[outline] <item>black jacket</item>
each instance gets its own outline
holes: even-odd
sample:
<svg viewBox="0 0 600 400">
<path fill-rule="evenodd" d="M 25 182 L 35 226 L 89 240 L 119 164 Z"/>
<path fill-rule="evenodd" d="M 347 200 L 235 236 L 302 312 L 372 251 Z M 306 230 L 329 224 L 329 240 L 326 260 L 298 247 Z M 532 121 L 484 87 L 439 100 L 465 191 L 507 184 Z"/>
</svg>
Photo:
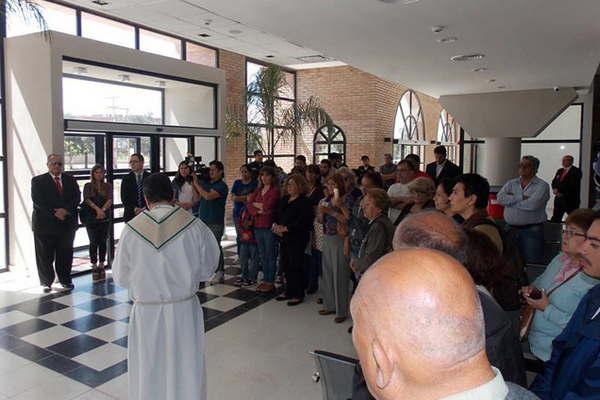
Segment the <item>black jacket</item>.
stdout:
<svg viewBox="0 0 600 400">
<path fill-rule="evenodd" d="M 426 168 L 426 173 L 434 180 L 436 187 L 442 179 L 447 178 L 455 178 L 462 173 L 459 167 L 455 164 L 450 161 L 451 160 L 446 160 L 443 168 L 438 177 L 436 177 L 436 167 L 437 163 L 435 162 L 429 163 Z"/>
<path fill-rule="evenodd" d="M 558 169 L 552 182 L 552 188 L 557 189 L 559 193 L 561 193 L 566 206 L 569 211 L 579 208 L 580 202 L 580 190 L 582 175 L 581 170 L 575 166 L 571 166 L 564 179 L 561 182 L 560 178 L 565 168 Z"/>
<path fill-rule="evenodd" d="M 130 220 L 135 217 L 135 207 L 145 208 L 146 206 L 145 200 L 142 195 L 142 204 L 138 206 L 137 190 L 137 186 L 136 177 L 134 172 L 131 172 L 122 179 L 121 188 L 121 200 L 124 207 L 124 219 L 126 222 Z M 147 178 L 150 174 L 149 172 L 143 171 L 143 179 Z"/>
<path fill-rule="evenodd" d="M 62 189 L 62 195 L 58 192 L 54 179 L 48 172 L 31 178 L 31 195 L 33 203 L 32 222 L 32 228 L 34 232 L 41 234 L 61 234 L 67 230 L 76 230 L 78 223 L 77 208 L 80 202 L 80 190 L 75 178 L 64 173 L 61 174 Z M 54 209 L 63 208 L 67 210 L 68 214 L 64 222 L 54 216 Z"/>
</svg>

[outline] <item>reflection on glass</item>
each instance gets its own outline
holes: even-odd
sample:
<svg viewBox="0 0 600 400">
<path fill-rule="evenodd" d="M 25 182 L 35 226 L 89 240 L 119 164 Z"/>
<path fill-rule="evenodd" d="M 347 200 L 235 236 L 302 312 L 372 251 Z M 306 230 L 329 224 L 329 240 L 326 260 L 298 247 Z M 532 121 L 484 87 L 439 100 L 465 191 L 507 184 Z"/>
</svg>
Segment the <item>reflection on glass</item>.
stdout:
<svg viewBox="0 0 600 400">
<path fill-rule="evenodd" d="M 265 66 L 250 62 L 246 62 L 246 77 L 247 75 L 246 84 L 249 85 L 255 82 L 258 74 L 261 70 L 266 68 Z"/>
<path fill-rule="evenodd" d="M 217 50 L 194 44 L 195 43 L 186 42 L 186 59 L 187 61 L 211 67 L 217 67 Z"/>
<path fill-rule="evenodd" d="M 71 8 L 41 0 L 36 1 L 40 6 L 40 10 L 46 22 L 47 28 L 49 30 L 75 35 L 77 34 L 76 21 L 76 11 Z M 9 13 L 7 16 L 7 36 L 10 37 L 33 33 L 41 30 L 39 25 L 31 15 L 24 15 L 17 13 Z"/>
<path fill-rule="evenodd" d="M 94 81 L 68 77 L 63 77 L 63 106 L 65 119 L 90 120 L 104 122 L 118 122 L 148 124 L 162 124 L 162 92 L 157 89 L 149 89 L 105 82 Z"/>
<path fill-rule="evenodd" d="M 91 136 L 65 136 L 64 141 L 64 159 L 65 165 L 64 167 L 66 171 L 89 169 L 95 164 L 95 156 L 96 152 L 95 145 L 95 138 Z"/>
<path fill-rule="evenodd" d="M 179 163 L 185 159 L 189 150 L 187 138 L 162 138 L 163 145 L 161 157 L 161 168 L 166 172 L 177 172 Z"/>
<path fill-rule="evenodd" d="M 135 30 L 133 26 L 129 25 L 88 13 L 81 12 L 82 36 L 88 38 L 117 45 L 131 48 L 135 48 Z"/>
<path fill-rule="evenodd" d="M 181 40 L 172 37 L 141 29 L 139 30 L 140 40 L 140 50 L 160 55 L 178 59 L 182 59 L 181 46 Z"/>
</svg>

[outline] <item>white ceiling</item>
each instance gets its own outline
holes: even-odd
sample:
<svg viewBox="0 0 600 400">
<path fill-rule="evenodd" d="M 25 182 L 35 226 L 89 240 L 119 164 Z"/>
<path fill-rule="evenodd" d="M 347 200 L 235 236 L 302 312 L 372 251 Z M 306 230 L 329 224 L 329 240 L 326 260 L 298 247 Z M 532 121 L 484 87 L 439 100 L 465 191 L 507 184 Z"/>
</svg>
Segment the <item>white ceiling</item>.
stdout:
<svg viewBox="0 0 600 400">
<path fill-rule="evenodd" d="M 441 95 L 546 88 L 557 86 L 581 87 L 589 85 L 600 60 L 600 0 L 422 0 L 418 1 L 396 0 L 285 0 L 107 0 L 110 5 L 97 7 L 88 0 L 69 0 L 75 3 L 220 47 L 263 59 L 268 53 L 277 56 L 269 60 L 283 65 L 299 64 L 297 57 L 319 54 L 344 62 L 387 79 L 398 82 L 436 97 Z M 469 53 L 483 53 L 487 56 L 481 61 L 453 63 L 449 57 Z M 457 36 L 458 42 L 441 44 L 435 40 L 445 36 Z M 430 28 L 435 25 L 446 26 L 443 32 L 436 34 Z M 214 36 L 201 41 L 197 34 L 205 31 Z M 476 67 L 487 67 L 487 72 L 472 72 Z M 242 34 L 230 34 L 231 29 L 240 29 Z"/>
</svg>

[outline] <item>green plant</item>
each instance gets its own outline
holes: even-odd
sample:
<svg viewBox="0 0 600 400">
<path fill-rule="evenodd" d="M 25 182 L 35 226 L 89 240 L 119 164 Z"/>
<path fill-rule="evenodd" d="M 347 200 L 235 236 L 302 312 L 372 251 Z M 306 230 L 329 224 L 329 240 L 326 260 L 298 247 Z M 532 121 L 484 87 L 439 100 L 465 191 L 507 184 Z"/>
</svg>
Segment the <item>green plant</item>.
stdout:
<svg viewBox="0 0 600 400">
<path fill-rule="evenodd" d="M 268 156 L 272 156 L 278 144 L 293 139 L 308 127 L 315 129 L 322 126 L 333 127 L 333 122 L 330 116 L 321 106 L 318 98 L 312 96 L 303 102 L 288 103 L 280 99 L 286 91 L 290 90 L 285 73 L 279 66 L 271 65 L 260 70 L 253 81 L 247 86 L 245 104 L 235 104 L 226 109 L 226 121 L 225 128 L 228 140 L 245 135 L 248 141 L 248 149 L 260 149 Z M 252 125 L 253 122 L 261 126 Z"/>
<path fill-rule="evenodd" d="M 17 15 L 25 21 L 33 21 L 39 26 L 41 33 L 47 38 L 49 35 L 48 27 L 42 11 L 44 9 L 35 0 L 0 0 L 0 13 L 5 13 L 5 15 L 13 14 Z"/>
</svg>

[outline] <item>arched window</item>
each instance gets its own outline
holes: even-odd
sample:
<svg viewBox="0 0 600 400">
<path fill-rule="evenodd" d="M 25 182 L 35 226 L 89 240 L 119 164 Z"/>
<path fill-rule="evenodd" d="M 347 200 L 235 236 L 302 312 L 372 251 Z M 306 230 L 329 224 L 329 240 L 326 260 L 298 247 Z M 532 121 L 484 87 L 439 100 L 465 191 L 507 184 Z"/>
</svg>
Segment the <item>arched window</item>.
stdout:
<svg viewBox="0 0 600 400">
<path fill-rule="evenodd" d="M 454 163 L 458 163 L 459 145 L 457 135 L 456 124 L 453 117 L 445 110 L 442 110 L 439 119 L 437 137 L 437 143 L 446 146 L 448 153 L 448 159 Z"/>
<path fill-rule="evenodd" d="M 313 142 L 313 163 L 319 163 L 322 159 L 326 159 L 330 153 L 337 153 L 341 155 L 343 163 L 345 162 L 346 144 L 346 137 L 342 130 L 336 125 L 334 125 L 330 128 L 323 126 L 316 130 Z"/>
<path fill-rule="evenodd" d="M 426 144 L 422 109 L 418 97 L 414 91 L 408 90 L 402 96 L 398 106 L 395 118 L 393 142 L 393 152 L 394 162 L 398 162 L 407 155 L 413 153 L 419 155 L 422 161 L 424 161 L 425 149 Z"/>
</svg>

